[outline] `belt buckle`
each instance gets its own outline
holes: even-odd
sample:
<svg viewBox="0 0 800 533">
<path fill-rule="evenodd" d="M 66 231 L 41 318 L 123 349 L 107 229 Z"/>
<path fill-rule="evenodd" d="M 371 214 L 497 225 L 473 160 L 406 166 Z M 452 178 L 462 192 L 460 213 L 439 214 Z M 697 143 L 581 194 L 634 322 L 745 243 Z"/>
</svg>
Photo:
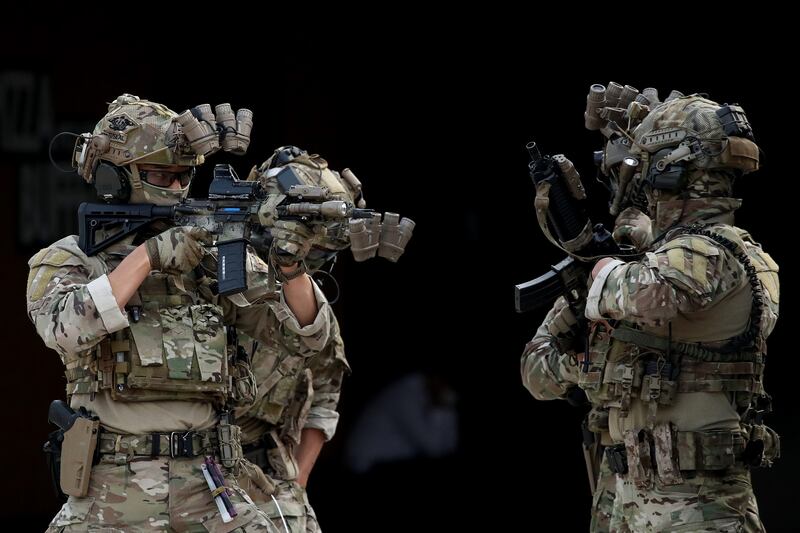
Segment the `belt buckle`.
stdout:
<svg viewBox="0 0 800 533">
<path fill-rule="evenodd" d="M 190 457 L 192 452 L 191 445 L 187 446 L 187 441 L 191 444 L 190 440 L 194 433 L 193 429 L 185 432 L 174 431 L 169 434 L 170 458 L 185 457 Z"/>
</svg>

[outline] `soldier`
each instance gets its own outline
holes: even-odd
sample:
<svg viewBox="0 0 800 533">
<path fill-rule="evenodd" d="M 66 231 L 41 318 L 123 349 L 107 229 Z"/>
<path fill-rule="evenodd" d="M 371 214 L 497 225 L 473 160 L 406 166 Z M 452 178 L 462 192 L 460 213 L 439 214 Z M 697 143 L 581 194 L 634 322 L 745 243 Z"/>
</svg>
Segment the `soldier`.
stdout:
<svg viewBox="0 0 800 533">
<path fill-rule="evenodd" d="M 309 475 L 324 443 L 333 437 L 338 421 L 337 407 L 343 374 L 349 370 L 337 321 L 331 312 L 329 343 L 322 352 L 315 353 L 293 339 L 276 337 L 267 342 L 252 342 L 244 335 L 240 335 L 240 344 L 252 354 L 253 369 L 258 387 L 258 396 L 254 405 L 237 409 L 237 423 L 242 427 L 242 440 L 245 457 L 250 460 L 239 479 L 240 484 L 279 529 L 294 533 L 316 532 L 320 531 L 315 515 L 308 501 L 305 489 Z M 334 198 L 365 207 L 360 183 L 348 168 L 340 173 L 329 169 L 326 160 L 292 146 L 278 148 L 263 164 L 253 168 L 248 179 L 260 181 L 269 194 L 280 194 L 287 183 L 279 183 L 278 174 L 288 166 L 301 185 L 326 187 Z M 326 236 L 309 251 L 304 262 L 310 273 L 317 272 L 335 258 L 337 252 L 349 247 L 345 226 L 338 222 L 328 222 L 326 226 Z"/>
<path fill-rule="evenodd" d="M 213 281 L 201 273 L 215 259 L 205 248 L 213 242 L 210 234 L 200 228 L 151 225 L 90 257 L 81 250 L 76 236 L 69 236 L 40 251 L 31 259 L 27 291 L 27 312 L 46 344 L 58 352 L 66 368 L 67 396 L 71 407 L 99 419 L 96 437 L 82 442 L 89 447 L 96 445 L 98 461 L 80 465 L 76 472 L 91 469 L 87 487 L 61 487 L 71 495 L 51 524 L 48 531 L 73 531 L 90 529 L 143 530 L 278 531 L 235 482 L 234 475 L 242 458 L 238 427 L 228 423 L 227 412 L 253 394 L 247 368 L 227 360 L 225 325 L 232 325 L 264 343 L 277 336 L 313 354 L 326 346 L 331 318 L 325 296 L 299 267 L 317 235 L 304 228 L 286 229 L 273 243 L 282 262 L 278 276 L 285 280 L 278 296 L 266 289 L 267 265 L 251 251 L 247 257 L 249 288 L 246 300 L 217 296 Z M 216 148 L 217 131 L 211 131 L 203 143 L 187 141 L 192 114 L 177 115 L 165 106 L 125 94 L 114 100 L 92 134 L 85 134 L 79 147 L 78 172 L 109 200 L 172 205 L 186 197 L 195 168 Z M 222 463 L 231 506 L 225 513 L 216 506 L 203 469 L 203 456 L 213 456 Z M 249 143 L 249 127 L 242 123 L 224 129 L 227 141 Z M 82 454 L 65 440 L 61 463 Z M 207 125 L 210 117 L 197 114 Z M 234 519 L 223 524 L 226 513 Z"/>
<path fill-rule="evenodd" d="M 646 90 L 634 105 L 598 107 L 586 120 L 608 121 L 595 126 L 608 136 L 601 168 L 611 179 L 611 214 L 619 214 L 614 234 L 617 240 L 628 240 L 643 252 L 638 260 L 601 259 L 592 269 L 585 309 L 589 331 L 576 331 L 577 320 L 563 299 L 558 300 L 523 353 L 521 364 L 523 383 L 538 400 L 565 398 L 580 386 L 593 407 L 588 420 L 605 448 L 593 505 L 592 531 L 763 531 L 747 468 L 770 465 L 779 454 L 779 437 L 761 421 L 769 400 L 762 384 L 766 341 L 777 320 L 779 298 L 778 267 L 746 231 L 734 226 L 734 212 L 742 203 L 731 196 L 734 178 L 758 169 L 759 153 L 743 110 L 737 106 L 720 105 L 700 96 L 674 93 L 662 104 L 653 90 Z M 581 334 L 588 335 L 588 351 L 571 341 Z M 634 172 L 621 180 L 620 164 L 632 165 Z M 623 113 L 628 122 L 609 118 Z M 594 85 L 592 90 L 600 94 L 606 88 Z"/>
</svg>

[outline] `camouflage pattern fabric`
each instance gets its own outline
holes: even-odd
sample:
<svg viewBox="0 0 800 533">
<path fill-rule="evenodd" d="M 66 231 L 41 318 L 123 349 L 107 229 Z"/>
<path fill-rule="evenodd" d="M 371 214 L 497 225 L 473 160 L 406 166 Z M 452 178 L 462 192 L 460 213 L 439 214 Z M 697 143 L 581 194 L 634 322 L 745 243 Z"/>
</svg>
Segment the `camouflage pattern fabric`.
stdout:
<svg viewBox="0 0 800 533">
<path fill-rule="evenodd" d="M 521 359 L 521 371 L 523 383 L 535 398 L 539 400 L 563 399 L 568 389 L 578 383 L 579 371 L 575 353 L 562 352 L 557 341 L 551 331 L 552 325 L 556 318 L 567 305 L 564 297 L 559 297 L 552 308 L 548 313 L 533 338 L 526 346 Z"/>
<path fill-rule="evenodd" d="M 718 103 L 696 95 L 690 95 L 663 102 L 651 110 L 633 133 L 636 143 L 632 146 L 631 153 L 639 154 L 643 151 L 653 153 L 662 148 L 676 146 L 680 140 L 665 134 L 675 132 L 682 133 L 690 137 L 695 137 L 702 141 L 705 149 L 703 154 L 690 162 L 695 169 L 737 168 L 730 159 L 726 158 L 725 149 L 731 137 L 726 136 L 722 123 L 716 113 L 721 108 Z M 750 172 L 758 168 L 758 158 L 756 149 L 754 169 L 748 167 Z"/>
<path fill-rule="evenodd" d="M 249 498 L 231 475 L 226 475 L 226 481 L 231 490 L 231 500 L 238 514 L 230 523 L 223 523 L 201 470 L 202 458 L 189 459 L 143 460 L 120 465 L 105 461 L 93 467 L 88 496 L 81 498 L 70 497 L 50 524 L 48 533 L 87 531 L 131 532 L 158 531 L 205 532 L 261 532 L 278 533 L 282 528 L 276 528 L 270 520 Z"/>
<path fill-rule="evenodd" d="M 611 473 L 604 454 L 600 467 L 596 490 L 593 498 L 590 531 L 594 533 L 633 533 L 643 531 L 715 531 L 758 532 L 763 531 L 748 474 L 745 469 L 729 475 L 695 473 L 683 484 L 651 489 L 636 489 L 634 481 Z M 568 388 L 577 382 L 574 355 L 562 354 L 546 342 L 548 319 L 538 332 L 533 349 L 526 349 L 527 357 L 523 357 L 523 378 L 525 384 L 537 399 L 563 398 Z M 624 499 L 618 499 L 621 489 Z M 555 314 L 552 309 L 547 318 Z"/>
<path fill-rule="evenodd" d="M 731 259 L 702 237 L 686 236 L 672 241 L 647 256 L 648 262 L 633 262 L 617 267 L 607 276 L 598 307 L 600 316 L 619 320 L 624 319 L 638 324 L 650 326 L 663 326 L 679 313 L 690 313 L 708 306 L 720 296 L 732 288 L 741 284 L 741 271 L 734 259 L 731 265 Z"/>
<path fill-rule="evenodd" d="M 250 468 L 243 468 L 237 480 L 239 484 L 247 493 L 260 510 L 270 519 L 277 530 L 288 533 L 317 533 L 321 532 L 315 513 L 309 503 L 306 490 L 295 481 L 276 481 L 272 487 L 271 492 L 265 491 L 262 484 L 255 481 L 257 477 L 264 475 L 258 466 L 250 464 Z"/>
<path fill-rule="evenodd" d="M 611 473 L 604 458 L 593 503 L 592 531 L 636 532 L 641 531 L 763 531 L 748 473 L 742 466 L 722 466 L 717 470 L 697 470 L 687 460 L 683 469 L 676 459 L 686 455 L 674 438 L 681 431 L 696 431 L 692 428 L 678 428 L 656 417 L 636 418 L 619 413 L 619 402 L 606 404 L 615 390 L 613 385 L 587 396 L 599 407 L 610 407 L 612 418 L 630 425 L 637 419 L 641 425 L 624 432 L 629 472 L 623 476 Z M 730 320 L 738 330 L 717 333 L 719 339 L 729 338 L 746 327 L 751 299 L 742 264 L 725 248 L 705 236 L 685 234 L 668 236 L 657 242 L 641 260 L 616 265 L 604 278 L 596 315 L 586 315 L 593 320 L 620 320 L 646 331 L 657 331 L 664 337 L 667 324 L 680 318 L 680 324 L 690 326 L 705 313 L 718 317 L 717 305 L 732 293 L 740 294 L 741 315 Z M 765 295 L 760 334 L 766 338 L 773 329 L 778 316 L 779 288 L 776 264 L 747 233 L 730 225 L 733 212 L 741 201 L 729 198 L 697 198 L 659 202 L 655 226 L 704 222 L 711 231 L 722 234 L 746 251 Z M 538 400 L 563 398 L 570 387 L 580 382 L 579 354 L 560 348 L 563 344 L 561 318 L 565 301 L 558 299 L 524 352 L 521 363 L 523 383 Z M 647 428 L 647 422 L 657 424 L 652 429 L 653 447 L 636 439 L 638 428 Z M 709 449 L 706 461 L 722 459 L 714 454 L 722 451 L 722 447 L 716 451 Z M 610 349 L 591 346 L 590 351 L 624 354 Z M 734 431 L 719 428 L 720 439 L 734 435 Z M 681 413 L 683 423 L 691 424 L 691 413 Z M 634 393 L 629 401 L 639 405 L 645 403 Z M 603 440 L 610 439 L 607 426 L 601 430 Z M 706 431 L 702 436 L 710 438 L 714 433 Z M 602 339 L 607 345 L 610 340 L 606 334 Z M 742 448 L 731 447 L 736 455 Z M 713 335 L 713 331 L 704 331 L 703 335 Z M 677 329 L 678 341 L 683 330 Z"/>
<path fill-rule="evenodd" d="M 77 247 L 77 237 L 71 235 L 38 252 L 31 260 L 27 296 L 29 315 L 46 344 L 57 351 L 65 364 L 68 382 L 87 389 L 73 392 L 89 392 L 97 377 L 92 371 L 97 363 L 97 345 L 116 332 L 123 332 L 127 339 L 136 338 L 129 348 L 151 357 L 127 359 L 126 374 L 142 376 L 133 400 L 148 402 L 170 399 L 187 399 L 212 404 L 220 398 L 215 387 L 227 384 L 218 371 L 225 348 L 223 324 L 231 324 L 265 343 L 277 337 L 310 355 L 325 348 L 330 330 L 329 309 L 322 293 L 314 286 L 319 309 L 315 322 L 301 328 L 281 297 L 278 301 L 268 295 L 244 303 L 217 296 L 192 272 L 180 276 L 153 272 L 139 289 L 143 305 L 141 320 L 135 323 L 120 311 L 112 297 L 112 305 L 104 308 L 98 294 L 111 295 L 106 275 L 134 248 L 129 238 L 90 258 Z M 114 528 L 119 531 L 175 530 L 183 531 L 229 531 L 241 526 L 240 531 L 278 531 L 247 499 L 245 495 L 232 483 L 241 511 L 231 528 L 221 524 L 196 460 L 180 459 L 168 461 L 136 461 L 120 466 L 101 463 L 92 469 L 89 497 L 70 500 L 53 522 L 51 530 L 77 531 L 92 526 Z M 252 253 L 248 255 L 248 296 L 252 298 L 267 281 L 266 265 Z M 161 303 L 152 321 L 148 317 L 149 303 Z M 156 431 L 170 431 L 180 428 L 157 426 Z M 130 329 L 140 328 L 140 335 L 126 333 Z M 88 393 L 79 395 L 89 401 Z"/>
<path fill-rule="evenodd" d="M 111 142 L 111 149 L 100 157 L 117 166 L 124 166 L 132 163 L 143 164 L 194 166 L 201 164 L 204 159 L 191 150 L 176 120 L 178 114 L 162 104 L 149 101 L 130 94 L 123 94 L 110 103 L 107 114 L 98 122 L 93 131 L 94 135 L 107 135 Z"/>
<path fill-rule="evenodd" d="M 637 488 L 634 482 L 622 476 L 616 476 L 616 487 L 612 513 L 609 522 L 608 531 L 616 533 L 685 532 L 761 532 L 765 530 L 758 516 L 758 509 L 752 489 L 749 473 L 743 467 L 729 469 L 720 474 L 698 472 L 679 485 L 662 485 L 657 480 L 652 488 L 645 490 Z"/>
<path fill-rule="evenodd" d="M 733 214 L 742 204 L 742 200 L 733 198 L 690 198 L 688 199 L 671 199 L 659 201 L 654 204 L 655 214 L 653 221 L 653 232 L 659 235 L 680 224 L 688 224 L 702 220 L 708 221 L 717 219 L 731 224 L 733 220 Z"/>
<path fill-rule="evenodd" d="M 270 231 L 274 239 L 273 244 L 274 249 L 279 250 L 278 259 L 281 265 L 288 265 L 301 261 L 306 257 L 313 246 L 321 242 L 326 233 L 325 226 L 319 225 L 309 226 L 298 221 L 276 220 Z"/>
<path fill-rule="evenodd" d="M 362 209 L 366 206 L 359 182 L 346 180 L 341 174 L 349 175 L 349 170 L 341 173 L 329 168 L 327 161 L 315 154 L 309 154 L 298 150 L 292 160 L 283 166 L 291 168 L 304 185 L 323 187 L 327 189 L 332 198 L 355 204 Z M 310 272 L 319 268 L 330 258 L 330 254 L 351 247 L 346 222 L 330 220 L 324 224 L 326 232 L 317 239 L 310 251 L 305 254 L 305 262 Z M 277 180 L 277 170 L 282 167 L 277 167 L 276 154 L 287 147 L 281 147 L 269 158 L 260 165 L 253 167 L 247 179 L 260 181 L 265 191 L 272 197 L 283 200 L 283 191 Z M 271 227 L 274 223 L 274 216 L 264 216 L 264 225 Z"/>
<path fill-rule="evenodd" d="M 353 188 L 353 184 L 342 178 L 340 173 L 329 168 L 326 160 L 315 154 L 308 154 L 301 150 L 298 155 L 293 156 L 290 162 L 282 165 L 276 161 L 276 153 L 288 147 L 279 147 L 276 152 L 261 164 L 252 168 L 247 180 L 259 180 L 268 194 L 279 194 L 283 192 L 280 187 L 275 176 L 269 174 L 270 169 L 286 166 L 291 168 L 303 184 L 327 188 L 334 198 L 352 203 L 356 202 L 361 196 L 360 183 L 357 189 Z"/>
<path fill-rule="evenodd" d="M 614 509 L 614 504 L 616 493 L 616 475 L 609 469 L 607 457 L 603 453 L 596 484 L 596 489 L 593 496 L 590 529 L 590 533 L 610 533 L 612 516 Z"/>
<path fill-rule="evenodd" d="M 209 245 L 213 242 L 213 238 L 209 232 L 202 228 L 188 226 L 169 229 L 146 241 L 146 248 L 152 269 L 171 274 L 178 275 L 189 272 L 199 264 L 206 252 L 202 245 Z"/>
<path fill-rule="evenodd" d="M 290 454 L 299 442 L 303 428 L 321 430 L 327 441 L 335 434 L 339 416 L 337 410 L 343 375 L 349 369 L 344 354 L 344 345 L 335 316 L 331 313 L 330 342 L 320 353 L 310 353 L 299 345 L 276 338 L 267 343 L 260 343 L 251 359 L 258 386 L 258 397 L 253 406 L 237 410 L 237 422 L 243 426 L 242 440 L 245 444 L 254 443 L 273 427 Z M 279 474 L 287 469 L 283 465 L 265 465 L 266 473 L 258 466 L 247 462 L 248 467 L 241 469 L 239 482 L 251 497 L 279 528 L 283 529 L 278 506 L 282 512 L 291 532 L 316 532 L 320 530 L 304 489 L 291 480 L 281 479 Z M 238 340 L 250 352 L 253 346 L 243 334 Z M 271 498 L 270 493 L 277 499 L 278 505 Z"/>
<path fill-rule="evenodd" d="M 72 236 L 61 240 L 36 254 L 29 262 L 30 269 L 27 292 L 28 314 L 46 345 L 59 353 L 65 364 L 73 363 L 110 333 L 105 324 L 87 286 L 90 281 L 105 275 L 105 266 L 101 260 L 85 256 L 77 245 L 77 237 Z"/>
<path fill-rule="evenodd" d="M 311 352 L 294 338 L 274 338 L 267 342 L 259 343 L 251 361 L 258 388 L 258 397 L 253 405 L 236 411 L 237 421 L 244 427 L 248 427 L 247 418 L 254 418 L 279 429 L 279 434 L 287 444 L 298 444 L 302 428 L 320 429 L 328 441 L 333 437 L 338 423 L 337 408 L 344 374 L 349 368 L 344 352 L 344 345 L 337 320 L 331 311 L 329 318 L 329 343 L 318 353 Z M 263 435 L 244 432 L 243 444 L 254 442 Z M 252 344 L 247 337 L 241 336 L 240 343 L 248 352 L 252 351 Z"/>
<path fill-rule="evenodd" d="M 706 237 L 695 235 L 682 235 L 658 244 L 656 250 L 647 254 L 644 260 L 617 267 L 606 277 L 598 307 L 601 317 L 630 321 L 645 326 L 663 326 L 679 313 L 687 314 L 708 308 L 743 283 L 744 271 L 738 260 L 727 250 Z M 668 220 L 679 220 L 683 226 L 699 221 L 729 220 L 734 209 L 740 205 L 740 201 L 726 198 L 703 198 L 689 201 L 692 205 L 687 208 L 684 200 L 658 204 L 659 215 Z M 744 246 L 760 268 L 759 278 L 772 298 L 767 298 L 767 320 L 762 324 L 764 337 L 770 335 L 778 314 L 778 294 L 777 264 L 752 241 Z M 707 229 L 735 237 L 736 231 L 728 224 L 710 224 Z"/>
<path fill-rule="evenodd" d="M 77 236 L 68 236 L 36 254 L 29 263 L 31 269 L 27 294 L 29 316 L 46 345 L 56 350 L 67 364 L 85 360 L 87 364 L 93 355 L 90 350 L 111 333 L 88 288 L 90 282 L 106 275 L 109 269 L 99 257 L 87 257 L 77 245 Z M 210 303 L 219 307 L 223 323 L 233 325 L 257 339 L 267 342 L 277 335 L 294 338 L 294 342 L 312 351 L 320 351 L 328 343 L 329 321 L 328 306 L 321 291 L 315 288 L 320 310 L 314 324 L 301 328 L 284 302 L 267 299 L 246 305 L 235 304 L 228 298 L 215 296 L 206 286 L 197 286 L 194 273 L 181 276 L 170 276 L 167 285 L 173 287 L 180 297 L 199 304 Z M 267 266 L 259 259 L 249 253 L 247 265 L 257 267 L 258 271 L 248 273 L 248 284 L 254 288 L 265 286 L 267 281 Z M 197 292 L 180 291 L 180 287 L 197 287 Z M 130 250 L 120 250 L 123 258 Z"/>
<path fill-rule="evenodd" d="M 612 235 L 615 241 L 620 244 L 624 243 L 633 245 L 637 251 L 644 251 L 650 246 L 654 239 L 652 227 L 652 221 L 648 215 L 633 207 L 629 207 L 620 213 L 615 222 L 615 227 Z"/>
<path fill-rule="evenodd" d="M 523 383 L 536 399 L 547 400 L 563 398 L 569 388 L 578 384 L 579 379 L 578 356 L 570 345 L 571 335 L 571 327 L 576 321 L 563 297 L 559 297 L 555 302 L 532 339 L 526 346 L 521 359 L 521 371 Z M 615 222 L 614 234 L 628 235 L 632 230 L 633 225 L 637 231 L 648 223 L 649 217 L 637 210 L 632 209 L 621 212 Z"/>
<path fill-rule="evenodd" d="M 119 168 L 131 185 L 129 201 L 133 203 L 145 203 L 159 205 L 173 205 L 188 195 L 189 185 L 177 190 L 153 185 L 142 179 L 139 170 L 139 165 L 175 165 L 186 168 L 201 165 L 205 156 L 194 153 L 177 120 L 178 115 L 164 105 L 141 99 L 134 95 L 123 94 L 110 103 L 107 114 L 97 123 L 92 134 L 83 134 L 89 138 L 83 148 L 90 147 L 75 163 L 79 174 L 89 183 L 94 183 L 97 161 L 104 161 Z"/>
</svg>

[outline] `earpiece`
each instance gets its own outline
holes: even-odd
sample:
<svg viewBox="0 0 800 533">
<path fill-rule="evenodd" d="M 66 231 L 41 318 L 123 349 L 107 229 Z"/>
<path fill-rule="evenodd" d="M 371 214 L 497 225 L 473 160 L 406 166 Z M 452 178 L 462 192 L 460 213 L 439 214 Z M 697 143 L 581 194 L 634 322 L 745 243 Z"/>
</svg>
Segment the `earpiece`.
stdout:
<svg viewBox="0 0 800 533">
<path fill-rule="evenodd" d="M 103 161 L 99 161 L 91 175 L 91 182 L 95 188 L 99 197 L 108 202 L 114 201 L 125 202 L 129 199 L 131 192 L 130 180 L 125 170 L 121 168 Z"/>
</svg>

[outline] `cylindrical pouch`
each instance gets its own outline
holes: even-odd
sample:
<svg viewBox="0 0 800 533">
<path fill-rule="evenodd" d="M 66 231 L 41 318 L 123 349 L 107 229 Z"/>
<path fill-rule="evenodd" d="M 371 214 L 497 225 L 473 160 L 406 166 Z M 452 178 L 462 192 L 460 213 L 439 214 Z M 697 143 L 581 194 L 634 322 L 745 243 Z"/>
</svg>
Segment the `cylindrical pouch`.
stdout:
<svg viewBox="0 0 800 533">
<path fill-rule="evenodd" d="M 243 455 L 241 444 L 241 430 L 239 426 L 230 424 L 225 421 L 221 421 L 217 427 L 217 432 L 219 443 L 219 451 L 220 463 L 228 469 L 236 469 Z"/>
</svg>

